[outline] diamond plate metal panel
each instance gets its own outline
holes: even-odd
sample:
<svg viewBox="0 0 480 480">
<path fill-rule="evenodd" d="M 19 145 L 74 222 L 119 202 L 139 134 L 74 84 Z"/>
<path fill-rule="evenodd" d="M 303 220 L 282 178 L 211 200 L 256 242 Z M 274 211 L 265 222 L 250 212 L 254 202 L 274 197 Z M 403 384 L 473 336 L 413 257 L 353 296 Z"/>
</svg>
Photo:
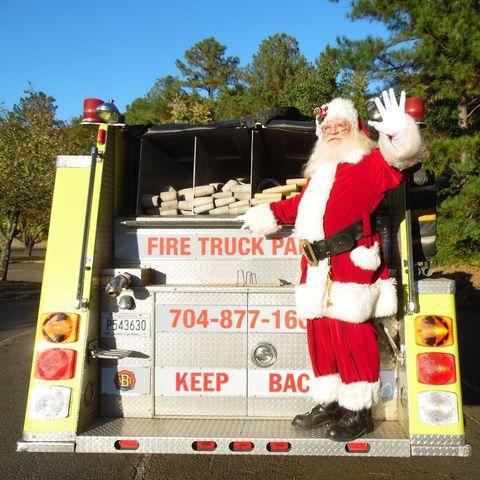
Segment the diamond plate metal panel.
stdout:
<svg viewBox="0 0 480 480">
<path fill-rule="evenodd" d="M 410 440 L 412 445 L 425 446 L 458 446 L 465 445 L 465 437 L 462 435 L 427 435 L 410 435 Z"/>
<path fill-rule="evenodd" d="M 418 294 L 455 294 L 455 280 L 446 279 L 440 278 L 442 279 L 422 279 L 417 282 Z"/>
<path fill-rule="evenodd" d="M 246 369 L 247 359 L 247 337 L 246 333 L 183 332 L 175 333 L 161 331 L 157 324 L 155 347 L 155 364 L 157 368 L 170 367 L 181 369 L 193 368 L 197 369 L 220 368 Z M 235 397 L 225 397 L 203 396 L 199 392 L 199 396 L 155 396 L 155 414 L 160 415 L 204 415 L 210 412 L 216 416 L 245 416 L 247 412 L 246 395 Z M 247 293 L 234 293 L 214 291 L 204 292 L 199 289 L 184 292 L 164 291 L 156 291 L 156 305 L 194 305 L 205 306 L 209 305 L 232 306 L 247 306 Z"/>
<path fill-rule="evenodd" d="M 299 261 L 295 259 L 285 259 L 265 260 L 252 258 L 252 260 L 243 259 L 239 260 L 197 260 L 193 261 L 185 260 L 174 261 L 170 260 L 156 261 L 152 260 L 140 262 L 126 259 L 122 259 L 118 264 L 135 266 L 150 267 L 155 269 L 155 283 L 166 284 L 203 284 L 211 282 L 236 283 L 237 270 L 249 271 L 255 273 L 257 282 L 265 282 L 280 279 L 295 285 L 299 277 Z"/>
<path fill-rule="evenodd" d="M 258 305 L 274 305 L 272 306 L 282 305 L 295 307 L 295 300 L 294 289 L 292 288 L 290 293 L 276 293 L 272 295 L 272 293 L 250 293 L 248 298 L 249 306 Z"/>
<path fill-rule="evenodd" d="M 143 418 L 149 418 L 153 416 L 153 395 L 124 396 L 118 395 L 100 394 L 99 411 L 99 417 L 120 417 Z"/>
<path fill-rule="evenodd" d="M 196 332 L 192 334 L 186 333 L 162 333 L 156 335 L 155 356 L 155 364 L 160 367 L 178 367 L 205 368 L 212 367 L 235 368 L 246 368 L 247 341 L 246 334 L 236 333 L 210 333 Z"/>
<path fill-rule="evenodd" d="M 226 416 L 230 417 L 239 416 L 243 417 L 247 415 L 247 402 L 246 397 L 178 397 L 155 396 L 155 411 L 156 415 L 197 416 L 204 416 L 207 414 L 214 416 Z"/>
<path fill-rule="evenodd" d="M 411 446 L 411 456 L 438 456 L 467 457 L 472 455 L 472 450 L 470 445 L 465 445 L 461 446 Z"/>
<path fill-rule="evenodd" d="M 169 304 L 178 305 L 222 305 L 229 306 L 238 305 L 247 306 L 247 297 L 246 293 L 235 293 L 218 291 L 222 287 L 218 287 L 215 291 L 204 292 L 201 287 L 185 292 L 176 292 L 161 290 L 156 292 L 156 304 L 169 305 Z"/>
<path fill-rule="evenodd" d="M 253 360 L 252 356 L 254 350 L 258 344 L 266 342 L 272 344 L 277 351 L 277 357 L 276 362 L 269 368 L 274 369 L 303 370 L 311 370 L 311 365 L 308 350 L 307 339 L 306 334 L 300 333 L 291 334 L 275 333 L 261 333 L 257 334 L 249 334 L 248 339 L 248 368 L 255 369 L 260 369 Z"/>
<path fill-rule="evenodd" d="M 72 442 L 33 442 L 17 441 L 17 451 L 20 452 L 58 452 L 73 453 L 75 450 L 75 444 L 72 440 Z"/>
<path fill-rule="evenodd" d="M 315 406 L 317 402 L 308 397 L 276 398 L 271 398 L 249 397 L 248 402 L 248 416 L 253 417 L 274 417 L 292 419 L 297 414 L 307 412 Z"/>
<path fill-rule="evenodd" d="M 24 441 L 32 442 L 37 441 L 72 441 L 76 439 L 76 434 L 72 432 L 23 432 L 23 437 L 22 437 Z"/>
<path fill-rule="evenodd" d="M 120 453 L 114 449 L 114 441 L 124 438 L 134 438 L 139 440 L 139 449 L 134 453 L 201 453 L 193 450 L 192 443 L 197 440 L 214 440 L 217 444 L 217 449 L 207 454 L 243 454 L 239 452 L 229 451 L 230 442 L 238 440 L 252 441 L 255 449 L 247 454 L 279 455 L 267 451 L 266 446 L 269 441 L 289 441 L 292 446 L 291 450 L 280 454 L 291 455 L 332 455 L 345 456 L 361 454 L 348 454 L 343 443 L 330 441 L 325 438 L 326 429 L 322 428 L 307 432 L 294 429 L 289 421 L 252 419 L 177 419 L 146 420 L 124 419 L 105 420 L 100 422 L 92 429 L 77 437 L 77 452 L 103 452 Z M 410 456 L 410 443 L 402 434 L 396 422 L 384 422 L 376 426 L 375 432 L 363 438 L 370 444 L 371 450 L 361 456 Z"/>
</svg>

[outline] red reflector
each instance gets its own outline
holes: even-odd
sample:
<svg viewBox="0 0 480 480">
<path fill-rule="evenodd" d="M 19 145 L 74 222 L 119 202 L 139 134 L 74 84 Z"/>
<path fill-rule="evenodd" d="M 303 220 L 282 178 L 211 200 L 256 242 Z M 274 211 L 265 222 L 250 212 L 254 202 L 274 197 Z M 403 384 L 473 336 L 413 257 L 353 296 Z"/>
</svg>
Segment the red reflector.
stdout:
<svg viewBox="0 0 480 480">
<path fill-rule="evenodd" d="M 290 451 L 292 445 L 288 442 L 269 442 L 267 445 L 267 450 L 271 452 L 283 452 Z"/>
<path fill-rule="evenodd" d="M 139 442 L 136 440 L 117 440 L 114 444 L 114 448 L 118 450 L 137 450 L 139 447 Z"/>
<path fill-rule="evenodd" d="M 365 453 L 370 451 L 370 444 L 366 442 L 349 442 L 351 443 L 347 443 L 345 448 L 347 452 L 352 453 Z"/>
<path fill-rule="evenodd" d="M 214 451 L 217 447 L 217 446 L 216 442 L 212 441 L 195 441 L 197 442 L 193 442 L 192 447 L 195 451 Z"/>
<path fill-rule="evenodd" d="M 55 348 L 50 348 L 39 353 L 37 357 L 36 366 L 35 377 L 47 380 L 60 380 L 71 379 L 74 375 L 76 354 L 75 350 Z"/>
<path fill-rule="evenodd" d="M 248 442 L 244 441 L 246 442 L 231 442 L 229 446 L 230 450 L 235 451 L 249 451 L 253 450 L 254 446 L 253 442 Z"/>
<path fill-rule="evenodd" d="M 102 129 L 99 129 L 97 137 L 97 142 L 99 145 L 103 145 L 105 143 L 106 137 L 106 130 Z"/>
<path fill-rule="evenodd" d="M 417 355 L 417 378 L 420 383 L 431 385 L 444 385 L 456 383 L 456 378 L 455 359 L 454 355 L 443 353 L 424 353 Z"/>
</svg>

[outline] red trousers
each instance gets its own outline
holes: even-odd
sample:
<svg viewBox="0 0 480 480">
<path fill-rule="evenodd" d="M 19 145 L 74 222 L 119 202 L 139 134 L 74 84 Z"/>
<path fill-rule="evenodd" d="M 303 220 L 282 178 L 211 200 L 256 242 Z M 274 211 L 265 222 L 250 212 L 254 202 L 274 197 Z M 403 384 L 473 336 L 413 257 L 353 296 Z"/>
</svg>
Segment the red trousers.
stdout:
<svg viewBox="0 0 480 480">
<path fill-rule="evenodd" d="M 379 358 L 376 329 L 371 321 L 360 323 L 354 323 L 327 318 L 316 318 L 307 322 L 309 350 L 314 376 L 321 376 L 339 374 L 342 384 L 350 384 L 354 382 L 377 382 L 379 378 Z"/>
</svg>

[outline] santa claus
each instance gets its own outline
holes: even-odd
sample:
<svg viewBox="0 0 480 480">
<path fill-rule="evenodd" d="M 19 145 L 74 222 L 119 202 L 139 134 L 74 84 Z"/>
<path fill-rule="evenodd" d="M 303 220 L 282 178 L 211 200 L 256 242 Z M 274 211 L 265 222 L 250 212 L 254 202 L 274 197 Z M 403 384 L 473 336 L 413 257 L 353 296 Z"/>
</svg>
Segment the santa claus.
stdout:
<svg viewBox="0 0 480 480">
<path fill-rule="evenodd" d="M 308 181 L 301 194 L 289 199 L 269 204 L 263 204 L 250 208 L 244 216 L 244 228 L 263 235 L 274 233 L 283 224 L 295 224 L 295 230 L 303 249 L 300 284 L 296 288 L 296 305 L 298 318 L 307 319 L 308 343 L 313 372 L 310 391 L 317 404 L 310 412 L 296 416 L 291 423 L 297 428 L 308 429 L 329 423 L 328 437 L 337 441 L 350 441 L 372 430 L 371 408 L 377 397 L 379 389 L 379 355 L 373 318 L 395 315 L 397 311 L 397 296 L 395 280 L 390 278 L 382 250 L 380 237 L 371 223 L 371 217 L 388 191 L 400 185 L 404 177 L 404 171 L 420 161 L 421 136 L 414 119 L 405 113 L 405 92 L 402 92 L 398 104 L 394 92 L 382 92 L 383 103 L 377 98 L 376 103 L 382 122 L 369 122 L 379 133 L 378 146 L 359 128 L 359 115 L 350 99 L 336 98 L 317 111 L 317 140 L 304 171 Z"/>
</svg>

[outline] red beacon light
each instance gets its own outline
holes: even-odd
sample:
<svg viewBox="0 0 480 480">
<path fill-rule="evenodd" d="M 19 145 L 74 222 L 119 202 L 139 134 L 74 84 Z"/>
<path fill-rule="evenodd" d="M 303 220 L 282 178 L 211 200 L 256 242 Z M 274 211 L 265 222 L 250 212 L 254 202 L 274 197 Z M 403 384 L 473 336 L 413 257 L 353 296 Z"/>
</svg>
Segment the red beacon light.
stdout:
<svg viewBox="0 0 480 480">
<path fill-rule="evenodd" d="M 84 107 L 82 124 L 97 123 L 103 122 L 96 112 L 97 108 L 105 102 L 101 99 L 93 98 L 88 98 L 84 100 Z"/>
<path fill-rule="evenodd" d="M 425 104 L 423 99 L 415 97 L 411 97 L 406 99 L 405 105 L 405 109 L 406 113 L 410 115 L 415 121 L 423 123 L 425 118 Z"/>
</svg>

